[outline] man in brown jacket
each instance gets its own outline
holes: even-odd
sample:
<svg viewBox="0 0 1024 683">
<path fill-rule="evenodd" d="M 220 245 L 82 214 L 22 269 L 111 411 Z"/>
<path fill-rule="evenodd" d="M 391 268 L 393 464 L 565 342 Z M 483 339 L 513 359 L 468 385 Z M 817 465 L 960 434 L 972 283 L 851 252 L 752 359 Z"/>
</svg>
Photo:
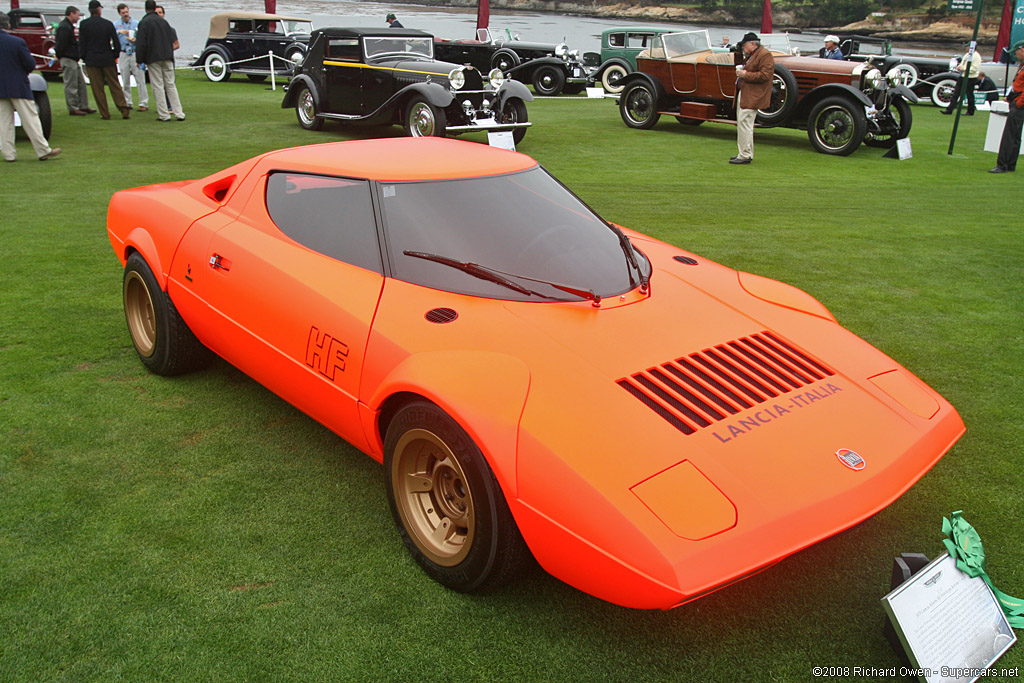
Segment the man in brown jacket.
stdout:
<svg viewBox="0 0 1024 683">
<path fill-rule="evenodd" d="M 774 71 L 774 59 L 769 50 L 761 46 L 758 36 L 751 32 L 744 35 L 740 42 L 740 47 L 746 58 L 745 64 L 737 67 L 738 104 L 737 111 L 737 132 L 738 154 L 728 160 L 733 164 L 750 164 L 753 157 L 753 130 L 757 110 L 770 106 Z"/>
</svg>

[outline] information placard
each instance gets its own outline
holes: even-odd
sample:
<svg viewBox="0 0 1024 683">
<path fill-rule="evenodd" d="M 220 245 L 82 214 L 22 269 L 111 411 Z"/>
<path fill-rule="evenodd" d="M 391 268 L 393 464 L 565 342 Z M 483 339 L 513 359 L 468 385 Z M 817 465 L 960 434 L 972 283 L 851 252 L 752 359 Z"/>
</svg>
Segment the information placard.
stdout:
<svg viewBox="0 0 1024 683">
<path fill-rule="evenodd" d="M 946 553 L 934 560 L 882 599 L 884 609 L 890 618 L 920 681 L 928 683 L 966 683 L 987 675 L 993 663 L 1016 641 L 1016 637 L 989 586 L 979 577 L 971 577 L 957 569 L 955 560 Z"/>
</svg>

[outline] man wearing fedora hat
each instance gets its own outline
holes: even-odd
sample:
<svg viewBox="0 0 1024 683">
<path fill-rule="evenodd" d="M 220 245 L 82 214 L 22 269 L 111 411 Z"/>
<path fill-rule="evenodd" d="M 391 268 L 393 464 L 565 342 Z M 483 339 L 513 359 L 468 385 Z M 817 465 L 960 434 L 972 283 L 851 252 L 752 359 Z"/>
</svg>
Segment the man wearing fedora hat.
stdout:
<svg viewBox="0 0 1024 683">
<path fill-rule="evenodd" d="M 770 51 L 762 46 L 756 33 L 750 32 L 743 36 L 739 44 L 746 59 L 743 65 L 737 66 L 737 134 L 738 154 L 729 160 L 731 164 L 750 164 L 753 157 L 753 129 L 757 110 L 768 107 L 771 103 L 772 84 L 774 72 L 774 59 Z"/>
</svg>

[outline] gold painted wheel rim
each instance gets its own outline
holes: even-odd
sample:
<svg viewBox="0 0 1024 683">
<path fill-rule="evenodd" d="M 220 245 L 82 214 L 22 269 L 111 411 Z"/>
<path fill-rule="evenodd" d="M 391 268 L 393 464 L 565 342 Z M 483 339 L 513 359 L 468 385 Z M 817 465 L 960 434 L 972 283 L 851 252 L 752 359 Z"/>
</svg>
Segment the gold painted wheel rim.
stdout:
<svg viewBox="0 0 1024 683">
<path fill-rule="evenodd" d="M 140 355 L 147 358 L 153 355 L 156 343 L 156 328 L 155 311 L 149 290 L 139 273 L 133 271 L 128 273 L 124 285 L 124 307 L 127 321 L 132 341 Z"/>
<path fill-rule="evenodd" d="M 455 566 L 465 559 L 471 547 L 475 530 L 475 512 L 469 484 L 459 461 L 444 441 L 428 430 L 414 429 L 403 434 L 395 448 L 391 474 L 396 503 L 403 525 L 418 548 L 430 561 L 442 566 Z"/>
</svg>

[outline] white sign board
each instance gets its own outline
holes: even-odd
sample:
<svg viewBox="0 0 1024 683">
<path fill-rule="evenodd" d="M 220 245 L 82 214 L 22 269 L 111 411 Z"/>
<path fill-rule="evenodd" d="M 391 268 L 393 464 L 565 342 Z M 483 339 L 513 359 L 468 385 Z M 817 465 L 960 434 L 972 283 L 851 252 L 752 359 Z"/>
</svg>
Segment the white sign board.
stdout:
<svg viewBox="0 0 1024 683">
<path fill-rule="evenodd" d="M 515 145 L 512 131 L 488 131 L 488 144 L 490 146 L 511 151 L 515 151 Z"/>
</svg>

